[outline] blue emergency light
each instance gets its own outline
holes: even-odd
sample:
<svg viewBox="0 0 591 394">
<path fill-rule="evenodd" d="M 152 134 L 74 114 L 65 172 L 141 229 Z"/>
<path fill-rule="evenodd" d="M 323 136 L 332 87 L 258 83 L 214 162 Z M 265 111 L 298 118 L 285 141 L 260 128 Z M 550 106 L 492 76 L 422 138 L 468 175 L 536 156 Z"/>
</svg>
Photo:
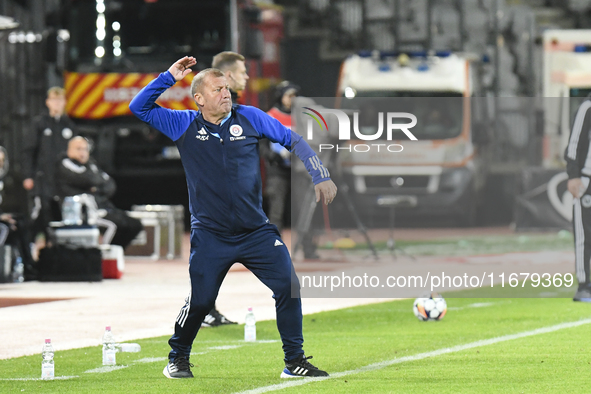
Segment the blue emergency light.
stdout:
<svg viewBox="0 0 591 394">
<path fill-rule="evenodd" d="M 444 58 L 451 56 L 452 52 L 450 51 L 437 51 L 433 52 L 427 51 L 379 51 L 378 54 L 380 59 L 382 60 L 386 58 L 393 58 L 397 57 L 402 54 L 405 54 L 411 58 L 426 58 L 429 56 L 434 56 Z M 372 57 L 376 51 L 366 50 L 362 50 L 357 53 L 359 57 L 365 58 Z"/>
<path fill-rule="evenodd" d="M 591 45 L 583 44 L 578 44 L 580 45 L 575 45 L 574 50 L 574 52 L 581 53 L 591 52 Z"/>
</svg>

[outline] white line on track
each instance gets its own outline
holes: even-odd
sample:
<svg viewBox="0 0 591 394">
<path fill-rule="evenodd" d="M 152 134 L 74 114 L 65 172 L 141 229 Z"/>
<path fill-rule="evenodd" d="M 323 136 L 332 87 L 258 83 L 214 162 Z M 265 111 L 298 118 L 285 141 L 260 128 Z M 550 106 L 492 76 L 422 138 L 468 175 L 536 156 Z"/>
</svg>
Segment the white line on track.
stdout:
<svg viewBox="0 0 591 394">
<path fill-rule="evenodd" d="M 237 394 L 259 394 L 307 384 L 334 378 L 338 378 L 350 375 L 378 370 L 382 369 L 389 366 L 406 362 L 420 360 L 445 354 L 458 352 L 477 347 L 485 346 L 516 339 L 548 333 L 568 328 L 571 328 L 591 323 L 591 318 L 579 320 L 579 321 L 563 323 L 551 326 L 539 328 L 534 330 L 487 339 L 473 342 L 448 348 L 444 348 L 429 352 L 421 353 L 415 355 L 398 358 L 367 365 L 357 369 L 342 372 L 332 373 L 330 377 L 320 378 L 303 378 L 273 385 L 260 387 L 256 389 L 241 392 Z"/>
</svg>

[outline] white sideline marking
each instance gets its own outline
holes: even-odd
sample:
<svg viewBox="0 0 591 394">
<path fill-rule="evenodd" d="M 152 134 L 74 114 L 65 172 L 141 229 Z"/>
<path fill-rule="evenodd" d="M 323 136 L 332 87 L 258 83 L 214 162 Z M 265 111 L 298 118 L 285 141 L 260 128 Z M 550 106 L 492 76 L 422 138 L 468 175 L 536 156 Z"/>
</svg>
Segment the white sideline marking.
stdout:
<svg viewBox="0 0 591 394">
<path fill-rule="evenodd" d="M 160 362 L 168 360 L 168 358 L 166 357 L 150 357 L 148 358 L 143 358 L 135 361 L 134 363 L 145 363 Z"/>
<path fill-rule="evenodd" d="M 360 373 L 379 370 L 392 365 L 412 361 L 421 360 L 427 358 L 461 351 L 477 347 L 485 346 L 507 341 L 556 331 L 567 328 L 571 328 L 591 323 L 591 318 L 580 320 L 579 321 L 563 323 L 552 326 L 544 327 L 529 331 L 483 340 L 473 342 L 448 348 L 444 348 L 429 352 L 421 353 L 415 355 L 398 358 L 367 365 L 357 369 L 342 372 L 332 373 L 329 377 L 309 378 L 304 378 L 300 380 L 293 380 L 288 382 L 267 386 L 260 387 L 256 389 L 239 392 L 238 394 L 257 394 L 269 392 L 325 380 L 333 378 L 337 378 Z"/>
<path fill-rule="evenodd" d="M 106 373 L 111 372 L 117 370 L 123 369 L 129 367 L 126 365 L 107 365 L 109 366 L 104 366 L 97 368 L 88 370 L 83 373 Z"/>
<path fill-rule="evenodd" d="M 242 347 L 242 345 L 226 345 L 222 346 L 217 346 L 209 347 L 208 350 L 227 350 L 234 349 Z"/>
<path fill-rule="evenodd" d="M 161 362 L 169 359 L 166 357 L 150 357 L 137 360 L 128 365 L 103 366 L 85 371 L 84 373 L 107 373 L 126 368 L 137 363 L 146 363 Z M 205 342 L 238 342 L 242 344 L 236 345 L 215 346 L 207 348 L 207 350 L 227 350 L 239 348 L 245 346 L 245 340 L 236 340 L 234 341 L 202 341 Z M 0 378 L 0 381 L 31 381 L 42 380 L 41 378 Z M 63 376 L 59 377 L 55 377 L 54 380 L 65 380 L 80 377 L 78 376 Z M 253 343 L 272 343 L 279 342 L 279 340 L 259 340 Z M 208 351 L 192 353 L 190 356 L 206 354 Z"/>
<path fill-rule="evenodd" d="M 482 303 L 475 303 L 471 304 L 461 307 L 449 307 L 446 309 L 451 310 L 461 310 L 469 308 L 478 308 L 492 306 L 492 305 L 499 304 L 498 302 L 486 302 Z"/>
<path fill-rule="evenodd" d="M 43 379 L 39 378 L 2 378 L 0 380 L 7 381 L 40 381 Z M 52 380 L 66 380 L 80 377 L 78 376 L 57 376 Z"/>
</svg>

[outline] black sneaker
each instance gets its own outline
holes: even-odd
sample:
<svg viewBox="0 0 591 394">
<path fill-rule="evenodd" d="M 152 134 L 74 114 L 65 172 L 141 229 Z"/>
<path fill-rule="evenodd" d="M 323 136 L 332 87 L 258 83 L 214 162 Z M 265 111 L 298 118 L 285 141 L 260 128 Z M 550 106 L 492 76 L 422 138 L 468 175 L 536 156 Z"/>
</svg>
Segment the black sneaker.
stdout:
<svg viewBox="0 0 591 394">
<path fill-rule="evenodd" d="M 190 363 L 188 357 L 178 357 L 173 360 L 170 360 L 167 366 L 164 368 L 163 373 L 166 377 L 171 379 L 190 378 L 194 377 L 192 373 L 190 368 L 195 366 Z"/>
<path fill-rule="evenodd" d="M 327 372 L 319 369 L 306 360 L 312 359 L 312 356 L 306 357 L 302 355 L 297 358 L 293 360 L 285 362 L 285 367 L 280 376 L 282 378 L 312 377 L 328 377 L 329 375 Z"/>
<path fill-rule="evenodd" d="M 578 290 L 573 298 L 573 301 L 587 302 L 591 302 L 591 288 L 588 286 L 579 286 Z"/>
<path fill-rule="evenodd" d="M 204 327 L 215 327 L 223 325 L 233 324 L 237 324 L 237 323 L 229 320 L 216 309 L 213 309 L 209 314 L 205 316 L 201 326 Z"/>
</svg>

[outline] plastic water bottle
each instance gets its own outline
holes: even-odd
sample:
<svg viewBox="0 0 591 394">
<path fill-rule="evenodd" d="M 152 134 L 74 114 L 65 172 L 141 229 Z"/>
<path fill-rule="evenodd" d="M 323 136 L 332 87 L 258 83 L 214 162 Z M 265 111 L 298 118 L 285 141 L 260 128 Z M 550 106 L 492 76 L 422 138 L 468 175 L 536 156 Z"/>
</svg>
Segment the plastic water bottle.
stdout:
<svg viewBox="0 0 591 394">
<path fill-rule="evenodd" d="M 80 196 L 66 196 L 62 204 L 62 221 L 64 225 L 69 226 L 82 225 L 82 207 L 81 200 Z"/>
<path fill-rule="evenodd" d="M 249 306 L 245 319 L 245 341 L 256 341 L 256 320 L 253 312 L 253 308 Z"/>
<path fill-rule="evenodd" d="M 141 347 L 139 344 L 135 343 L 119 343 L 121 344 L 116 344 L 116 347 L 119 352 L 139 352 L 141 351 Z"/>
<path fill-rule="evenodd" d="M 102 352 L 103 360 L 103 365 L 116 365 L 116 354 L 117 350 L 115 341 L 110 326 L 106 326 L 105 332 L 102 339 L 103 348 Z"/>
<path fill-rule="evenodd" d="M 51 343 L 51 339 L 46 339 L 42 351 L 42 377 L 41 375 L 42 380 L 54 380 L 54 351 Z"/>
<path fill-rule="evenodd" d="M 15 261 L 13 273 L 13 282 L 16 283 L 20 283 L 24 282 L 24 266 L 21 255 L 17 254 Z"/>
<path fill-rule="evenodd" d="M 75 215 L 74 205 L 75 203 L 72 196 L 68 196 L 64 198 L 62 205 L 62 220 L 64 224 L 68 226 L 71 225 L 76 225 L 77 221 Z"/>
</svg>

